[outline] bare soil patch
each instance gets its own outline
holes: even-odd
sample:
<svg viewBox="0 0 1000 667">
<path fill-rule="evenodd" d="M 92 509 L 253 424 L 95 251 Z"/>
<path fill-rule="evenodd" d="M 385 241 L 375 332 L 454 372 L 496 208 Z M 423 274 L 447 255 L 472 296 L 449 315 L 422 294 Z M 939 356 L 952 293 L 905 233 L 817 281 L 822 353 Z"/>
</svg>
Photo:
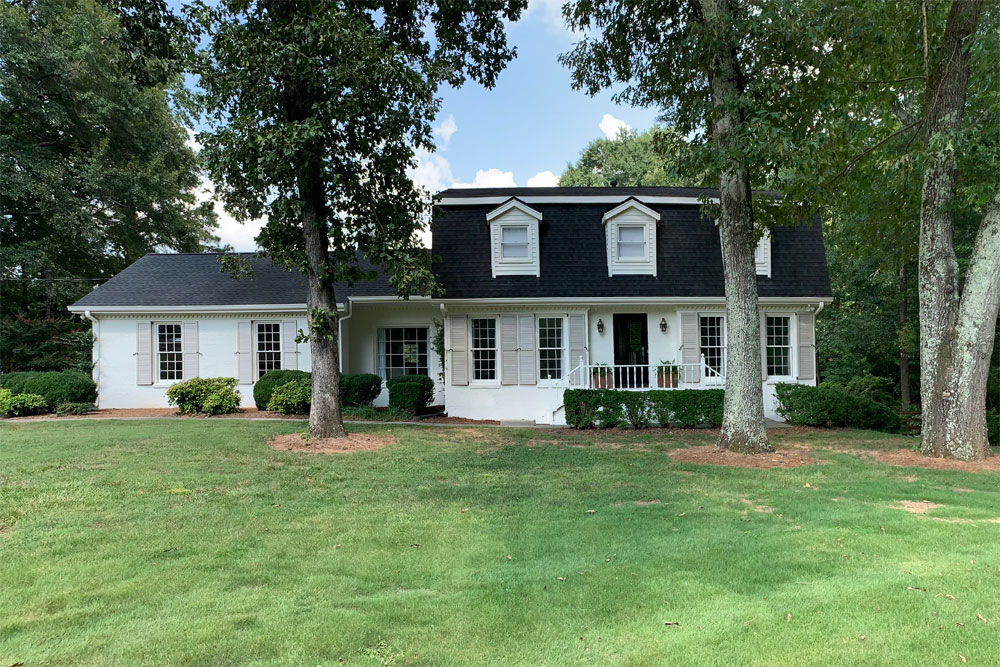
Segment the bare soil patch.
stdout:
<svg viewBox="0 0 1000 667">
<path fill-rule="evenodd" d="M 479 420 L 443 415 L 419 419 L 414 421 L 424 423 L 447 424 L 492 425 L 498 425 L 501 423 L 497 420 Z"/>
<path fill-rule="evenodd" d="M 290 434 L 276 436 L 270 440 L 269 444 L 271 448 L 277 451 L 287 451 L 330 454 L 377 450 L 397 442 L 396 436 L 387 435 L 379 435 L 364 433 L 351 433 L 343 438 L 312 438 L 307 441 L 303 439 L 302 434 Z"/>
<path fill-rule="evenodd" d="M 792 468 L 817 464 L 807 449 L 778 449 L 774 452 L 754 455 L 742 454 L 724 450 L 720 450 L 714 445 L 706 445 L 672 450 L 667 453 L 671 459 L 678 462 L 683 462 L 757 469 L 784 468 Z"/>
<path fill-rule="evenodd" d="M 956 470 L 970 472 L 993 471 L 1000 471 L 1000 456 L 993 456 L 982 461 L 969 462 L 951 459 L 929 457 L 908 449 L 901 449 L 890 451 L 868 451 L 863 454 L 890 466 L 909 467 L 919 467 L 940 470 Z"/>
<path fill-rule="evenodd" d="M 742 503 L 750 508 L 754 511 L 760 513 L 773 513 L 774 508 L 766 505 L 759 505 L 745 498 L 741 498 L 741 503 Z"/>
<path fill-rule="evenodd" d="M 899 509 L 916 514 L 926 514 L 928 511 L 944 507 L 944 505 L 927 501 L 919 501 L 903 500 L 894 505 L 889 506 L 894 509 Z"/>
</svg>

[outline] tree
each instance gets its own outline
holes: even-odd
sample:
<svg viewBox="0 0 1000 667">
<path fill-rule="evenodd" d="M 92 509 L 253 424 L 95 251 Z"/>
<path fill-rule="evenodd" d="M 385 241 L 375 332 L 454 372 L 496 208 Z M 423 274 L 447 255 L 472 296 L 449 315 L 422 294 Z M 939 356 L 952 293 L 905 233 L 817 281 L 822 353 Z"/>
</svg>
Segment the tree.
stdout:
<svg viewBox="0 0 1000 667">
<path fill-rule="evenodd" d="M 405 173 L 417 148 L 433 149 L 430 125 L 440 103 L 435 96 L 441 83 L 459 87 L 468 77 L 491 88 L 499 72 L 515 54 L 505 41 L 504 20 L 517 20 L 525 0 L 461 0 L 439 3 L 428 0 L 409 2 L 225 0 L 216 6 L 197 5 L 192 14 L 209 35 L 197 67 L 211 130 L 200 134 L 207 164 L 229 210 L 242 219 L 268 216 L 257 242 L 265 254 L 307 276 L 312 375 L 312 399 L 308 432 L 317 438 L 345 435 L 339 404 L 338 321 L 334 283 L 352 283 L 372 276 L 358 267 L 360 255 L 390 271 L 392 283 L 402 297 L 433 289 L 429 258 L 415 235 L 430 206 L 427 194 L 418 190 Z"/>
<path fill-rule="evenodd" d="M 685 179 L 679 168 L 677 153 L 685 147 L 682 138 L 668 128 L 656 126 L 640 133 L 623 128 L 616 138 L 596 138 L 585 147 L 577 161 L 569 164 L 559 179 L 559 185 L 563 187 L 575 186 L 606 187 L 614 183 L 620 186 L 699 186 L 706 180 L 704 175 L 691 175 Z"/>
<path fill-rule="evenodd" d="M 152 41 L 163 5 L 157 2 L 115 3 L 120 15 L 91 0 L 29 0 L 0 4 L 0 252 L 0 297 L 3 335 L 0 350 L 3 369 L 46 368 L 73 360 L 86 337 L 70 336 L 64 350 L 50 344 L 46 353 L 25 357 L 40 347 L 22 343 L 64 336 L 70 327 L 64 322 L 67 305 L 144 254 L 158 248 L 197 252 L 211 241 L 216 221 L 211 205 L 196 200 L 201 181 L 196 155 L 187 144 L 188 134 L 168 104 L 167 86 L 180 72 L 177 52 L 154 54 L 122 27 L 126 13 L 133 21 L 145 16 L 145 40 Z M 172 34 L 165 38 L 178 46 L 184 36 Z"/>
<path fill-rule="evenodd" d="M 753 250 L 763 229 L 781 219 L 798 220 L 790 203 L 755 207 L 752 185 L 765 185 L 793 156 L 796 142 L 807 135 L 815 113 L 816 89 L 823 87 L 822 63 L 829 38 L 814 27 L 828 20 L 823 2 L 742 2 L 738 0 L 668 0 L 651 4 L 620 0 L 580 0 L 564 8 L 569 24 L 588 35 L 561 61 L 572 69 L 574 85 L 593 94 L 618 82 L 626 86 L 614 99 L 662 109 L 665 120 L 692 142 L 692 163 L 700 169 L 707 165 L 719 182 L 718 218 L 722 241 L 727 308 L 728 350 L 726 400 L 718 447 L 744 452 L 768 451 L 769 447 L 763 424 L 762 382 L 759 319 Z"/>
</svg>

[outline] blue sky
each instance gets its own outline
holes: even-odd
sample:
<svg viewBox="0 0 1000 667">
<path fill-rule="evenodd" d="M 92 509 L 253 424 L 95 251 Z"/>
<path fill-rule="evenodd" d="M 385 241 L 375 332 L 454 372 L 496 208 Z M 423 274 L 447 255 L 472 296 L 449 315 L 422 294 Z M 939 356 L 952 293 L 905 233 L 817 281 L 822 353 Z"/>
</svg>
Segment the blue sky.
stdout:
<svg viewBox="0 0 1000 667">
<path fill-rule="evenodd" d="M 508 39 L 517 49 L 518 55 L 501 74 L 495 89 L 489 90 L 470 82 L 460 89 L 442 90 L 442 107 L 435 124 L 438 149 L 435 154 L 420 154 L 418 168 L 410 173 L 416 183 L 434 192 L 448 187 L 535 186 L 553 185 L 568 163 L 575 160 L 590 140 L 608 135 L 614 136 L 623 124 L 640 131 L 653 125 L 658 110 L 617 105 L 610 100 L 614 91 L 606 91 L 594 98 L 571 88 L 570 72 L 556 61 L 559 55 L 569 50 L 576 39 L 564 26 L 560 14 L 561 0 L 530 0 L 528 9 L 509 30 Z M 220 217 L 219 237 L 239 251 L 255 250 L 254 240 L 261 223 L 239 224 L 218 206 Z"/>
</svg>

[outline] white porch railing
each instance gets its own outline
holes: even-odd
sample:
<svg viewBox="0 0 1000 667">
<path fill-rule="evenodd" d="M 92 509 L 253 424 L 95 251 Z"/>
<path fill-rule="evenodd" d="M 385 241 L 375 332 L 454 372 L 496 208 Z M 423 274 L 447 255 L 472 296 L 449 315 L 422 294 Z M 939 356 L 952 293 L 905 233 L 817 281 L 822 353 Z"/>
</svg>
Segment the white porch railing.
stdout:
<svg viewBox="0 0 1000 667">
<path fill-rule="evenodd" d="M 580 356 L 578 365 L 558 380 L 552 380 L 549 386 L 571 388 L 600 389 L 612 389 L 632 391 L 644 391 L 652 389 L 719 388 L 725 386 L 725 374 L 707 363 L 702 354 L 699 363 L 677 364 L 609 365 L 587 363 Z"/>
</svg>

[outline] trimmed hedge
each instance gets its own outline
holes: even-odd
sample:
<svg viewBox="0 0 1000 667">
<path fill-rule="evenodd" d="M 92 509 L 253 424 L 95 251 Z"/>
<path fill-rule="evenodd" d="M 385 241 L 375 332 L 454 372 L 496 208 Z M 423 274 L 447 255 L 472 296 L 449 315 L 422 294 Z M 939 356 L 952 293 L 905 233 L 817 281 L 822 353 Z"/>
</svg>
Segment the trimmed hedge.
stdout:
<svg viewBox="0 0 1000 667">
<path fill-rule="evenodd" d="M 869 398 L 853 394 L 837 387 L 820 385 L 816 387 L 796 384 L 784 383 L 776 385 L 776 394 L 778 401 L 777 412 L 791 424 L 826 427 L 849 427 L 891 432 L 899 432 L 902 424 L 901 418 L 888 407 Z"/>
<path fill-rule="evenodd" d="M 340 398 L 342 407 L 361 407 L 367 405 L 371 405 L 381 392 L 382 386 L 382 380 L 378 375 L 363 373 L 361 374 L 342 374 L 340 382 Z M 267 410 L 273 393 L 276 388 L 293 380 L 306 382 L 311 385 L 311 373 L 300 370 L 275 370 L 267 373 L 258 380 L 254 387 L 253 394 L 256 407 L 260 410 Z"/>
<path fill-rule="evenodd" d="M 268 410 L 278 412 L 283 415 L 290 414 L 300 415 L 309 413 L 311 404 L 311 379 L 298 378 L 287 382 L 275 388 L 267 406 Z"/>
<path fill-rule="evenodd" d="M 411 414 L 416 414 L 428 406 L 433 397 L 434 387 L 434 381 L 426 375 L 407 375 L 389 379 L 386 384 L 389 392 L 389 407 L 398 410 Z"/>
<path fill-rule="evenodd" d="M 254 402 L 258 410 L 267 410 L 273 392 L 277 387 L 290 381 L 304 378 L 308 381 L 311 377 L 311 373 L 300 370 L 273 370 L 263 375 L 255 384 L 253 390 L 253 394 Z"/>
<path fill-rule="evenodd" d="M 718 427 L 722 423 L 724 390 L 697 390 L 691 389 L 636 392 L 605 389 L 571 389 L 564 392 L 564 403 L 567 424 L 577 428 L 605 428 L 617 426 L 637 428 L 646 428 L 655 422 L 664 427 Z"/>
<path fill-rule="evenodd" d="M 241 400 L 241 396 L 235 388 L 238 382 L 236 378 L 204 378 L 197 377 L 172 384 L 167 390 L 168 404 L 177 405 L 181 414 L 194 414 L 201 413 L 210 415 L 234 413 L 238 411 Z"/>
<path fill-rule="evenodd" d="M 35 394 L 43 397 L 47 407 L 51 409 L 62 403 L 73 402 L 94 403 L 97 398 L 97 387 L 90 375 L 77 371 L 51 371 L 45 372 L 25 371 L 4 374 L 0 375 L 0 388 L 8 389 L 14 394 Z"/>
</svg>

